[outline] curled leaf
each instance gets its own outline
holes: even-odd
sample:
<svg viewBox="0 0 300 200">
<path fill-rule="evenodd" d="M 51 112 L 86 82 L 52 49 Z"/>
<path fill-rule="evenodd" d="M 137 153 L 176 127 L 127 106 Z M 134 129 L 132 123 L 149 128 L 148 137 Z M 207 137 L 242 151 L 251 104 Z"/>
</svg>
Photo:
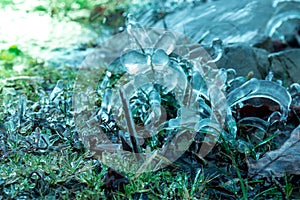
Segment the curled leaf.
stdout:
<svg viewBox="0 0 300 200">
<path fill-rule="evenodd" d="M 274 82 L 266 80 L 258 80 L 254 78 L 253 78 L 239 87 L 230 92 L 227 97 L 227 102 L 229 106 L 233 106 L 244 101 L 254 98 L 266 98 L 271 100 L 279 104 L 282 112 L 281 120 L 286 120 L 291 102 L 291 97 L 287 90 L 285 88 L 278 84 Z"/>
<path fill-rule="evenodd" d="M 257 117 L 246 117 L 238 121 L 238 125 L 241 126 L 249 126 L 257 128 L 263 131 L 264 132 L 266 132 L 270 124 L 266 121 Z"/>
</svg>

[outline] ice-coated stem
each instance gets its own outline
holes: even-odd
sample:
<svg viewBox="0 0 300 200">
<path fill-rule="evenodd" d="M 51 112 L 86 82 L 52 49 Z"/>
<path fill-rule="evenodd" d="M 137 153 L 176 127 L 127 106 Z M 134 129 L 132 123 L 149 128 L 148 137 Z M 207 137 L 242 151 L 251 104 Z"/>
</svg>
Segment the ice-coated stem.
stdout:
<svg viewBox="0 0 300 200">
<path fill-rule="evenodd" d="M 153 88 L 149 95 L 149 101 L 151 108 L 152 111 L 148 119 L 147 119 L 145 124 L 153 123 L 158 122 L 161 116 L 161 98 L 159 92 L 155 89 Z"/>
<path fill-rule="evenodd" d="M 26 111 L 27 97 L 25 95 L 21 95 L 19 99 L 18 107 L 19 119 L 19 126 L 24 118 L 25 113 Z"/>
<path fill-rule="evenodd" d="M 119 92 L 121 100 L 123 107 L 125 117 L 126 121 L 127 128 L 130 135 L 130 138 L 134 152 L 137 153 L 137 158 L 140 158 L 139 153 L 141 153 L 140 147 L 139 147 L 137 139 L 137 134 L 132 116 L 127 98 L 126 97 L 124 89 L 121 86 L 119 89 Z"/>
</svg>

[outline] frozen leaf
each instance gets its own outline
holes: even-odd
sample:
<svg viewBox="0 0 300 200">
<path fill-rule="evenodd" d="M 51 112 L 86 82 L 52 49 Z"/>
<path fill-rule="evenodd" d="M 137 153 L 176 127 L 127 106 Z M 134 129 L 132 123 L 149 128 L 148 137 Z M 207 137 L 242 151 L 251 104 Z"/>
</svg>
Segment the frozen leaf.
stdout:
<svg viewBox="0 0 300 200">
<path fill-rule="evenodd" d="M 213 59 L 207 62 L 210 63 L 214 63 L 220 60 L 223 54 L 223 44 L 222 40 L 218 39 L 214 39 L 212 43 L 212 47 L 211 47 L 213 51 Z"/>
<path fill-rule="evenodd" d="M 112 72 L 107 71 L 100 86 L 101 89 L 104 89 L 109 86 L 111 79 L 110 81 L 111 73 Z"/>
<path fill-rule="evenodd" d="M 242 140 L 237 140 L 235 143 L 237 150 L 241 153 L 248 153 L 252 150 L 249 149 L 253 149 L 253 145 L 249 143 Z"/>
<path fill-rule="evenodd" d="M 274 15 L 274 16 L 268 23 L 265 30 L 265 34 L 273 38 L 277 38 L 280 39 L 284 38 L 283 32 L 281 30 L 280 32 L 280 27 L 284 27 L 284 24 L 291 20 L 299 20 L 300 16 L 300 15 L 299 11 L 295 9 L 295 10 L 292 9 L 284 12 L 280 12 L 279 14 Z"/>
<path fill-rule="evenodd" d="M 110 104 L 112 93 L 113 92 L 112 89 L 106 89 L 103 96 L 101 105 L 101 109 L 102 109 L 108 113 L 110 112 L 111 106 L 111 102 Z"/>
<path fill-rule="evenodd" d="M 193 91 L 194 89 L 196 94 L 197 92 L 197 95 L 203 96 L 207 99 L 209 99 L 208 95 L 208 91 L 206 83 L 204 79 L 201 75 L 200 72 L 196 71 L 192 74 L 191 82 L 193 89 Z"/>
<path fill-rule="evenodd" d="M 238 123 L 239 127 L 244 126 L 248 126 L 257 128 L 263 131 L 263 132 L 267 132 L 268 126 L 269 128 L 270 123 L 269 123 L 266 121 L 260 118 L 256 117 L 246 117 L 238 121 Z"/>
<path fill-rule="evenodd" d="M 155 50 L 152 56 L 151 61 L 152 66 L 156 68 L 161 70 L 164 67 L 169 63 L 169 58 L 165 51 L 161 49 L 156 49 L 158 50 Z"/>
<path fill-rule="evenodd" d="M 291 105 L 296 106 L 298 106 L 299 108 L 300 104 L 300 85 L 299 83 L 295 83 L 291 85 L 289 89 L 289 91 L 292 97 L 292 101 Z"/>
<path fill-rule="evenodd" d="M 23 134 L 24 134 L 30 130 L 33 126 L 33 122 L 31 121 L 25 121 L 27 122 L 23 123 L 21 128 L 20 129 L 20 133 Z"/>
<path fill-rule="evenodd" d="M 132 50 L 121 57 L 121 62 L 125 67 L 128 73 L 131 74 L 136 74 L 146 70 L 149 68 L 147 61 L 147 55 L 143 54 L 138 51 Z"/>
<path fill-rule="evenodd" d="M 299 94 L 300 92 L 300 84 L 298 83 L 293 83 L 290 87 L 289 89 L 291 94 L 294 95 L 295 94 Z"/>
<path fill-rule="evenodd" d="M 159 39 L 156 43 L 154 47 L 156 49 L 160 49 L 164 50 L 167 54 L 169 54 L 173 52 L 175 48 L 176 40 L 175 36 L 170 32 L 168 31 L 166 31 Z"/>
<path fill-rule="evenodd" d="M 244 84 L 246 82 L 246 78 L 242 76 L 238 76 L 240 77 L 237 77 L 233 79 L 229 80 L 231 79 L 228 79 L 227 83 L 229 87 L 228 90 L 228 92 L 230 92 Z"/>
<path fill-rule="evenodd" d="M 248 172 L 250 176 L 258 178 L 261 177 L 272 177 L 270 176 L 281 177 L 287 174 L 295 174 L 299 175 L 300 173 L 300 125 L 293 130 L 290 137 L 279 149 L 266 153 L 266 155 L 260 159 L 255 161 L 250 159 L 248 162 L 249 171 Z"/>
<path fill-rule="evenodd" d="M 194 127 L 200 131 L 202 129 L 207 130 L 208 132 L 205 137 L 203 143 L 200 148 L 198 152 L 198 156 L 199 155 L 202 157 L 206 156 L 212 149 L 218 140 L 218 139 L 221 134 L 222 130 L 220 126 L 220 124 L 215 123 L 208 119 L 203 119 Z"/>
<path fill-rule="evenodd" d="M 228 131 L 229 131 L 229 134 L 226 135 L 226 139 L 231 140 L 231 141 L 235 139 L 236 137 L 237 131 L 237 127 L 236 122 L 233 116 L 232 117 L 231 109 L 228 107 L 227 106 L 226 113 L 226 119 L 227 123 L 226 123 Z"/>
<path fill-rule="evenodd" d="M 121 62 L 126 69 L 126 71 L 130 74 L 136 74 L 143 73 L 148 70 L 150 69 L 161 70 L 169 63 L 169 58 L 165 51 L 161 49 L 152 50 L 150 51 L 151 52 L 146 54 L 135 50 L 130 51 L 122 56 L 121 58 Z"/>
<path fill-rule="evenodd" d="M 161 116 L 161 97 L 158 91 L 157 91 L 153 88 L 150 93 L 149 96 L 149 103 L 151 107 L 151 113 L 145 123 L 147 125 L 151 123 L 158 122 L 158 121 Z"/>
<path fill-rule="evenodd" d="M 127 25 L 126 29 L 128 34 L 132 50 L 133 49 L 139 49 L 143 51 L 144 48 L 148 48 L 152 46 L 153 43 L 152 42 L 147 33 L 146 29 L 143 28 L 136 20 L 132 15 L 128 15 L 126 25 Z"/>
<path fill-rule="evenodd" d="M 227 69 L 226 68 L 227 80 L 232 80 L 236 77 L 237 73 L 235 69 L 231 68 Z"/>
<path fill-rule="evenodd" d="M 272 81 L 273 77 L 274 77 L 274 73 L 270 71 L 266 77 L 265 80 Z"/>
<path fill-rule="evenodd" d="M 268 121 L 270 124 L 273 124 L 279 121 L 280 121 L 281 117 L 281 113 L 277 111 L 274 112 L 269 116 Z"/>
<path fill-rule="evenodd" d="M 26 111 L 27 97 L 25 95 L 21 95 L 19 99 L 18 111 L 19 115 L 19 124 L 21 123 L 24 118 L 25 113 Z"/>
<path fill-rule="evenodd" d="M 244 101 L 254 98 L 266 98 L 271 100 L 279 104 L 281 108 L 282 114 L 281 120 L 286 120 L 291 102 L 291 97 L 287 90 L 285 88 L 274 82 L 265 80 L 258 80 L 254 78 L 249 81 L 245 83 L 241 86 L 230 92 L 227 96 L 227 102 L 229 106 L 233 106 Z M 259 106 L 261 105 L 257 105 L 255 106 Z"/>
<path fill-rule="evenodd" d="M 57 83 L 55 87 L 51 93 L 49 98 L 50 98 L 51 101 L 53 101 L 62 93 L 64 88 L 63 82 L 64 81 L 60 80 L 58 81 L 57 82 Z"/>
</svg>

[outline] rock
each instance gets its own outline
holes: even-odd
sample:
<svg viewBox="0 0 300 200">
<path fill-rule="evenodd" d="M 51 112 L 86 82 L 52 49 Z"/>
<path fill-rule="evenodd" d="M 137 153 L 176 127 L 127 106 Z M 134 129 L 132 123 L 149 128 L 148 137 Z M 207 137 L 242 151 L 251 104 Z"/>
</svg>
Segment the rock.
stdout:
<svg viewBox="0 0 300 200">
<path fill-rule="evenodd" d="M 270 38 L 271 37 L 264 37 L 260 39 L 262 40 L 258 40 L 258 42 L 252 46 L 259 48 L 264 49 L 269 52 L 271 52 L 271 53 L 280 51 L 284 50 L 290 46 L 292 46 L 283 41 Z"/>
<path fill-rule="evenodd" d="M 274 73 L 274 80 L 282 80 L 284 86 L 288 86 L 296 82 L 300 83 L 300 49 L 290 49 L 275 53 L 270 53 L 263 49 L 252 47 L 243 43 L 237 43 L 225 46 L 224 51 L 224 55 L 216 64 L 218 68 L 232 68 L 236 70 L 238 76 L 247 76 L 248 73 L 252 71 L 254 73 L 254 77 L 260 79 L 264 79 L 270 70 Z"/>
<path fill-rule="evenodd" d="M 273 40 L 269 37 L 265 37 L 261 38 L 261 39 L 257 41 L 257 43 L 252 46 L 259 48 L 264 49 L 269 52 L 274 52 L 274 49 L 275 51 L 272 41 Z"/>
<path fill-rule="evenodd" d="M 217 37 L 221 39 L 226 43 L 239 42 L 245 42 L 249 44 L 255 43 L 254 39 L 262 37 L 265 31 L 265 28 L 269 20 L 272 16 L 274 12 L 274 8 L 272 6 L 272 0 L 257 1 L 239 0 L 241 1 L 231 0 L 226 1 L 217 1 L 194 5 L 194 4 L 187 5 L 168 14 L 164 17 L 165 25 L 169 29 L 183 33 L 190 37 L 196 41 L 203 40 L 204 45 L 210 43 L 213 39 Z M 163 28 L 161 22 L 163 19 L 157 21 L 149 20 L 149 14 L 143 14 L 139 20 L 143 26 L 151 26 Z"/>
<path fill-rule="evenodd" d="M 232 44 L 225 47 L 224 50 L 224 54 L 223 56 L 216 64 L 218 68 L 234 68 L 236 71 L 238 76 L 247 76 L 249 72 L 253 72 L 254 73 L 254 77 L 259 78 L 259 79 L 264 78 L 267 73 L 267 69 L 269 68 L 269 64 L 268 57 L 269 53 L 266 51 L 262 49 L 252 47 L 246 44 L 238 43 L 234 44 Z"/>
<path fill-rule="evenodd" d="M 208 44 L 215 38 L 220 38 L 224 43 L 243 42 L 252 45 L 259 43 L 261 39 L 268 36 L 273 39 L 285 41 L 284 36 L 293 33 L 296 26 L 299 25 L 300 17 L 300 1 L 266 0 L 252 0 L 254 1 L 242 0 L 238 1 L 234 0 L 229 0 L 225 1 L 211 1 L 206 3 L 192 4 L 187 3 L 182 5 L 177 9 L 173 9 L 170 13 L 166 7 L 166 12 L 162 15 L 160 19 L 152 16 L 156 13 L 155 8 L 145 13 L 143 12 L 139 18 L 140 23 L 146 27 L 157 27 L 169 29 L 183 33 L 197 42 L 201 41 L 202 44 Z M 164 12 L 162 7 L 160 13 Z"/>
<path fill-rule="evenodd" d="M 283 84 L 288 86 L 290 84 L 295 82 L 300 83 L 300 49 L 292 49 L 288 50 L 271 54 L 269 56 L 270 67 L 269 70 L 273 71 L 275 79 L 279 79 L 283 81 Z"/>
</svg>

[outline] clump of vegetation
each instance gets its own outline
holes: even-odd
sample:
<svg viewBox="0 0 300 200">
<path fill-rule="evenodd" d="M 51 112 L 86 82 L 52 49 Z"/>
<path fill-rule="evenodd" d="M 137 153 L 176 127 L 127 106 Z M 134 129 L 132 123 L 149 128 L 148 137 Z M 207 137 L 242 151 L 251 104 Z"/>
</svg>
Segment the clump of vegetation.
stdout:
<svg viewBox="0 0 300 200">
<path fill-rule="evenodd" d="M 162 198 L 209 199 L 218 197 L 225 198 L 251 198 L 256 199 L 292 197 L 293 191 L 297 190 L 297 175 L 285 175 L 281 178 L 274 177 L 270 179 L 261 178 L 256 180 L 248 176 L 248 168 L 246 164 L 249 157 L 258 159 L 270 150 L 278 148 L 276 138 L 280 132 L 271 133 L 265 132 L 265 136 L 257 138 L 251 136 L 259 136 L 257 127 L 247 123 L 239 123 L 236 141 L 246 141 L 246 147 L 253 146 L 253 148 L 242 148 L 243 143 L 236 143 L 223 137 L 211 153 L 203 160 L 196 160 L 189 152 L 167 168 L 154 172 L 146 172 L 139 175 L 133 174 L 122 175 L 98 161 L 82 144 L 75 127 L 71 101 L 74 81 L 76 76 L 76 70 L 67 67 L 57 68 L 47 67 L 40 63 L 31 61 L 29 65 L 20 72 L 9 69 L 12 73 L 2 80 L 1 91 L 1 118 L 0 122 L 1 146 L 0 152 L 1 156 L 0 181 L 1 195 L 6 198 L 75 198 L 79 199 L 86 198 L 96 199 L 106 197 L 135 199 L 144 198 Z M 246 115 L 258 111 L 261 107 L 251 107 L 250 102 L 246 110 L 237 110 L 235 118 L 241 115 Z M 195 171 L 191 170 L 197 162 Z M 296 118 L 289 118 L 291 123 Z M 275 107 L 266 108 L 272 111 Z M 267 113 L 261 113 L 262 116 Z"/>
<path fill-rule="evenodd" d="M 299 123 L 300 115 L 299 102 L 300 84 L 294 84 L 287 89 L 272 80 L 272 74 L 267 75 L 266 80 L 248 79 L 244 77 L 231 77 L 233 70 L 217 70 L 215 75 L 222 78 L 219 90 L 226 91 L 226 116 L 225 125 L 220 131 L 219 127 L 206 126 L 195 131 L 195 136 L 185 152 L 173 162 L 169 162 L 167 167 L 154 171 L 142 172 L 147 166 L 134 173 L 130 172 L 122 173 L 105 165 L 93 151 L 83 144 L 85 142 L 76 123 L 76 114 L 85 115 L 84 111 L 77 114 L 74 104 L 74 96 L 76 77 L 86 83 L 90 75 L 76 69 L 65 66 L 58 68 L 47 66 L 43 62 L 37 61 L 24 54 L 16 45 L 0 51 L 0 196 L 4 199 L 22 199 L 26 198 L 57 199 L 214 199 L 287 199 L 297 198 L 299 187 L 299 160 L 296 153 L 299 149 Z M 181 128 L 176 120 L 181 117 L 183 102 L 192 107 L 190 117 L 184 120 L 194 123 L 194 115 L 201 115 L 200 119 L 209 118 L 215 103 L 203 80 L 200 85 L 194 80 L 203 77 L 194 71 L 192 63 L 172 53 L 167 54 L 160 51 L 152 51 L 151 56 L 154 72 L 156 65 L 162 64 L 153 58 L 159 55 L 171 62 L 174 66 L 198 94 L 197 101 L 182 102 L 176 98 L 176 93 L 161 84 L 156 84 L 135 88 L 128 100 L 121 97 L 114 107 L 123 107 L 123 116 L 128 117 L 120 124 L 116 123 L 107 103 L 113 90 L 117 91 L 119 79 L 127 72 L 125 67 L 118 74 L 108 69 L 97 78 L 97 89 L 90 91 L 95 98 L 94 107 L 97 112 L 87 118 L 96 119 L 99 134 L 108 135 L 115 147 L 120 147 L 128 152 L 136 151 L 133 141 L 141 138 L 133 138 L 122 129 L 127 120 L 141 126 L 156 127 L 151 122 L 158 114 L 153 111 L 159 103 L 166 109 L 166 121 L 171 122 L 156 129 L 157 133 L 145 140 L 139 151 L 146 154 L 146 163 L 157 164 L 155 150 L 162 147 L 176 137 Z M 98 3 L 84 0 L 60 2 L 56 2 L 51 11 L 56 14 L 55 8 L 67 10 L 97 7 Z M 199 152 L 199 148 L 204 142 L 205 135 L 220 135 L 213 149 L 203 158 Z M 112 1 L 106 8 L 102 17 L 115 12 L 118 1 Z M 130 66 L 126 59 L 132 55 L 145 59 L 141 52 L 136 51 L 132 54 L 128 54 L 117 64 Z M 90 140 L 88 144 L 97 146 L 97 140 Z M 175 148 L 166 149 L 171 153 L 178 150 L 178 144 Z M 49 10 L 39 6 L 38 10 Z M 84 121 L 84 125 L 92 121 Z M 144 80 L 142 76 L 137 81 Z M 109 156 L 104 159 L 113 159 Z M 128 118 L 130 112 L 132 119 Z M 90 131 L 96 130 L 89 127 Z"/>
</svg>

